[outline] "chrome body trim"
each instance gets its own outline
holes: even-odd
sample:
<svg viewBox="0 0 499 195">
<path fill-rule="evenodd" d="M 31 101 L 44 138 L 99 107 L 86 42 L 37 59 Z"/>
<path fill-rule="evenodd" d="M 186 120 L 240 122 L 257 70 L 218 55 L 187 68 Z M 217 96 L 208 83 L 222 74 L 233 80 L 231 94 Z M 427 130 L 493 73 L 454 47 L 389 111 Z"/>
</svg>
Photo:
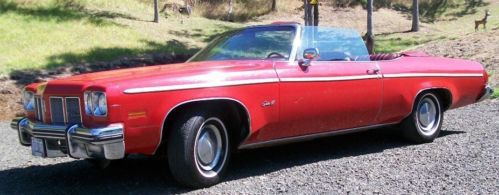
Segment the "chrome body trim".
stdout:
<svg viewBox="0 0 499 195">
<path fill-rule="evenodd" d="M 25 119 L 25 117 L 16 117 L 13 119 L 12 120 L 10 124 L 10 126 L 12 129 L 17 131 L 18 130 L 18 126 L 20 121 Z"/>
<path fill-rule="evenodd" d="M 489 85 L 488 85 L 486 86 L 485 86 L 484 90 L 484 94 L 482 95 L 481 96 L 477 101 L 478 102 L 480 102 L 490 98 L 494 92 L 493 88 Z"/>
<path fill-rule="evenodd" d="M 298 49 L 300 48 L 301 44 L 301 39 L 303 32 L 302 28 L 303 29 L 301 25 L 296 24 L 292 26 L 294 26 L 296 30 L 295 33 L 295 37 L 292 44 L 292 49 L 289 58 L 288 63 L 289 65 L 293 65 L 297 58 L 298 54 Z"/>
<path fill-rule="evenodd" d="M 124 125 L 120 123 L 112 124 L 108 126 L 100 128 L 85 128 L 79 125 L 66 126 L 64 125 L 51 125 L 33 122 L 26 118 L 16 118 L 11 123 L 11 127 L 17 130 L 21 144 L 27 146 L 31 145 L 31 137 L 40 138 L 44 140 L 48 140 L 57 141 L 63 143 L 57 151 L 51 148 L 51 152 L 47 147 L 47 155 L 43 157 L 61 157 L 61 154 L 66 154 L 66 146 L 68 146 L 67 155 L 68 155 L 74 158 L 99 158 L 112 160 L 124 158 L 125 154 L 124 131 Z"/>
<path fill-rule="evenodd" d="M 452 108 L 453 99 L 452 95 L 453 95 L 451 91 L 447 88 L 443 87 L 427 87 L 429 88 L 424 88 L 419 90 L 413 98 L 412 100 L 411 107 L 411 111 L 402 118 L 404 119 L 410 116 L 411 115 L 413 110 L 416 103 L 416 99 L 425 91 L 430 90 L 442 89 L 446 90 L 450 93 L 451 97 L 450 103 L 448 107 L 447 108 L 448 110 L 451 106 Z M 442 108 L 442 113 L 447 110 Z"/>
<path fill-rule="evenodd" d="M 202 88 L 221 87 L 232 86 L 243 85 L 258 84 L 271 83 L 275 83 L 279 81 L 279 79 L 277 78 L 270 78 L 266 79 L 251 79 L 247 80 L 229 81 L 222 81 L 193 84 L 171 85 L 165 86 L 150 87 L 136 88 L 132 88 L 124 90 L 125 95 L 126 94 L 130 94 L 147 93 L 154 92 L 173 91 L 178 90 L 195 89 Z"/>
<path fill-rule="evenodd" d="M 324 137 L 339 135 L 364 131 L 372 129 L 377 128 L 393 125 L 398 123 L 391 123 L 387 124 L 384 124 L 374 125 L 362 127 L 346 129 L 332 131 L 313 134 L 299 136 L 283 138 L 266 141 L 261 142 L 242 145 L 237 148 L 239 149 L 251 149 L 279 145 L 292 143 L 304 141 L 307 141 Z"/>
<path fill-rule="evenodd" d="M 358 75 L 353 76 L 346 76 L 326 77 L 305 77 L 285 78 L 280 78 L 281 82 L 307 82 L 326 81 L 335 81 L 352 80 L 356 80 L 373 79 L 377 79 L 380 77 L 377 75 Z"/>
<path fill-rule="evenodd" d="M 34 95 L 34 100 L 35 114 L 35 118 L 40 121 L 43 122 L 45 119 L 44 103 L 43 96 L 39 95 Z"/>
<path fill-rule="evenodd" d="M 24 146 L 30 146 L 31 144 L 31 131 L 25 129 L 20 127 L 28 125 L 29 120 L 26 118 L 19 118 L 19 117 L 12 120 L 11 124 L 11 128 L 15 129 L 17 131 L 19 139 L 20 144 Z"/>
<path fill-rule="evenodd" d="M 403 117 L 406 118 L 410 116 L 411 116 L 412 112 L 413 108 L 414 110 L 414 106 L 416 103 L 416 99 L 424 92 L 430 90 L 440 89 L 444 89 L 448 91 L 449 91 L 451 98 L 449 106 L 447 109 L 451 107 L 452 107 L 452 101 L 453 97 L 452 96 L 452 92 L 448 89 L 444 87 L 426 87 L 428 88 L 420 89 L 412 99 L 411 107 L 411 111 Z M 442 114 L 445 110 L 446 109 L 442 109 Z"/>
<path fill-rule="evenodd" d="M 223 97 L 214 97 L 210 98 L 206 98 L 194 99 L 181 102 L 172 107 L 166 114 L 163 120 L 163 122 L 160 131 L 160 140 L 154 152 L 154 154 L 156 154 L 163 140 L 163 132 L 165 129 L 165 125 L 167 117 L 169 116 L 171 112 L 180 106 L 189 103 L 204 101 L 225 100 L 233 101 L 237 103 L 242 106 L 243 106 L 248 117 L 247 121 L 248 123 L 248 135 L 242 140 L 240 144 L 244 143 L 250 137 L 251 133 L 251 117 L 250 112 L 248 108 L 245 104 L 238 100 L 233 98 Z"/>
<path fill-rule="evenodd" d="M 307 77 L 285 78 L 252 79 L 236 81 L 225 81 L 213 82 L 194 84 L 170 85 L 166 86 L 148 87 L 138 88 L 132 88 L 124 90 L 124 94 L 134 94 L 143 93 L 158 92 L 169 91 L 182 90 L 204 88 L 221 87 L 242 85 L 261 84 L 265 83 L 286 82 L 304 82 L 327 81 L 357 80 L 368 79 L 376 79 L 380 78 L 381 74 L 375 74 L 371 75 L 357 75 L 347 76 L 325 77 Z M 402 73 L 398 74 L 382 74 L 382 78 L 401 78 L 424 77 L 483 77 L 483 74 L 440 73 Z"/>
<path fill-rule="evenodd" d="M 384 74 L 382 75 L 386 78 L 393 78 L 412 77 L 483 77 L 483 74 L 481 73 L 395 73 L 393 74 Z"/>
</svg>

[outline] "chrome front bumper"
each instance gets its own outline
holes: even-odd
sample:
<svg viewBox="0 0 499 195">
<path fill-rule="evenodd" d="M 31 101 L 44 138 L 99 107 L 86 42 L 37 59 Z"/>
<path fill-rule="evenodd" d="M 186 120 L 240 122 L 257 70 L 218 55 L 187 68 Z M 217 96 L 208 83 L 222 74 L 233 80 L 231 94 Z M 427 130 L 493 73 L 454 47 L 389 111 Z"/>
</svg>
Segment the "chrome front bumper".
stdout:
<svg viewBox="0 0 499 195">
<path fill-rule="evenodd" d="M 494 92 L 493 88 L 491 86 L 487 85 L 484 89 L 484 91 L 480 98 L 476 101 L 479 102 L 490 98 Z"/>
<path fill-rule="evenodd" d="M 49 157 L 47 158 L 69 156 L 75 158 L 99 158 L 112 160 L 115 159 L 121 159 L 125 157 L 124 130 L 123 124 L 112 124 L 106 127 L 89 129 L 78 126 L 80 125 L 66 126 L 50 125 L 32 122 L 26 118 L 17 118 L 12 120 L 11 127 L 18 132 L 19 140 L 22 146 L 30 146 L 32 142 L 32 138 L 38 138 L 43 140 L 45 151 L 42 157 Z"/>
</svg>

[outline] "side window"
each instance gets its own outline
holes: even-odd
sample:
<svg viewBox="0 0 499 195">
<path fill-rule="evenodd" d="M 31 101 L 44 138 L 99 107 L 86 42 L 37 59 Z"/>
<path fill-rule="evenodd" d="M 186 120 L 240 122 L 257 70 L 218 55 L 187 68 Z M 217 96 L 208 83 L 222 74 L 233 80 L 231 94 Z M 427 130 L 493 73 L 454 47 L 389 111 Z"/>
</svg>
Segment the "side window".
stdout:
<svg viewBox="0 0 499 195">
<path fill-rule="evenodd" d="M 190 61 L 221 60 L 266 59 L 271 57 L 276 58 L 288 59 L 290 54 L 295 33 L 295 27 L 289 26 L 280 26 L 276 27 L 260 27 L 230 31 L 217 38 L 204 49 L 197 53 Z"/>
<path fill-rule="evenodd" d="M 291 51 L 291 47 L 294 36 L 294 31 L 263 31 L 255 33 L 255 39 L 253 44 L 256 46 L 254 49 L 261 51 L 265 54 L 276 53 L 282 54 L 285 58 L 289 58 L 289 54 Z"/>
<path fill-rule="evenodd" d="M 302 41 L 299 54 L 299 58 L 303 58 L 300 56 L 304 49 L 311 48 L 318 48 L 320 55 L 318 61 L 369 61 L 369 57 L 366 46 L 360 36 L 355 30 L 335 28 L 319 27 L 305 27 L 303 32 Z"/>
</svg>

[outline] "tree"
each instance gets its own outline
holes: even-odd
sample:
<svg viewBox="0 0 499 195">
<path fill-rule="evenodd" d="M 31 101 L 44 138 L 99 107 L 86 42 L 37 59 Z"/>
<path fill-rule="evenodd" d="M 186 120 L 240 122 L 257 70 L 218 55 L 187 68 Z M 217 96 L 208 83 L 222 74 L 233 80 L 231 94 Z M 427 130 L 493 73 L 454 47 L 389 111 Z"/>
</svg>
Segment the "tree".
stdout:
<svg viewBox="0 0 499 195">
<path fill-rule="evenodd" d="M 411 30 L 412 32 L 416 32 L 419 31 L 419 5 L 418 0 L 413 0 L 412 11 L 412 26 Z"/>
<path fill-rule="evenodd" d="M 233 19 L 233 2 L 234 4 L 233 0 L 229 0 L 227 17 L 226 18 L 227 21 L 231 21 L 232 23 Z"/>
<path fill-rule="evenodd" d="M 373 5 L 373 0 L 368 0 L 367 3 L 367 32 L 365 38 L 366 44 L 369 54 L 373 54 L 374 52 L 374 42 L 373 25 L 372 21 Z"/>
<path fill-rule="evenodd" d="M 273 11 L 277 11 L 277 0 L 272 0 L 272 5 L 271 10 Z"/>
<path fill-rule="evenodd" d="M 318 0 L 311 0 L 310 3 L 312 5 L 311 9 L 313 10 L 313 17 L 312 15 L 313 20 L 313 24 L 314 26 L 318 26 L 319 24 L 319 4 Z"/>
<path fill-rule="evenodd" d="M 303 0 L 304 4 L 304 20 L 305 26 L 309 26 L 310 24 L 310 16 L 309 9 L 310 11 L 309 7 L 310 7 L 308 0 Z"/>
<path fill-rule="evenodd" d="M 305 25 L 308 26 L 318 26 L 319 20 L 319 5 L 318 0 L 304 0 L 304 8 L 305 16 L 304 14 Z"/>
<path fill-rule="evenodd" d="M 154 21 L 155 23 L 159 23 L 159 13 L 158 4 L 158 0 L 154 0 Z"/>
</svg>

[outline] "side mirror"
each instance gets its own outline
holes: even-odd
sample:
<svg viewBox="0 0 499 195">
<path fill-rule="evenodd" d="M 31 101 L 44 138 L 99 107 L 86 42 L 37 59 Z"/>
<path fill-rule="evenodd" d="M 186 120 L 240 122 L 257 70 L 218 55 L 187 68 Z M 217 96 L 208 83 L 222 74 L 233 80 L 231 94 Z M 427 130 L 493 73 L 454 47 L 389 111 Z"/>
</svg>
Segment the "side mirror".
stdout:
<svg viewBox="0 0 499 195">
<path fill-rule="evenodd" d="M 302 66 L 307 67 L 311 65 L 311 61 L 317 59 L 319 56 L 319 50 L 316 48 L 307 48 L 309 49 L 305 49 L 303 53 L 303 59 L 300 59 L 299 61 L 299 65 Z"/>
</svg>

